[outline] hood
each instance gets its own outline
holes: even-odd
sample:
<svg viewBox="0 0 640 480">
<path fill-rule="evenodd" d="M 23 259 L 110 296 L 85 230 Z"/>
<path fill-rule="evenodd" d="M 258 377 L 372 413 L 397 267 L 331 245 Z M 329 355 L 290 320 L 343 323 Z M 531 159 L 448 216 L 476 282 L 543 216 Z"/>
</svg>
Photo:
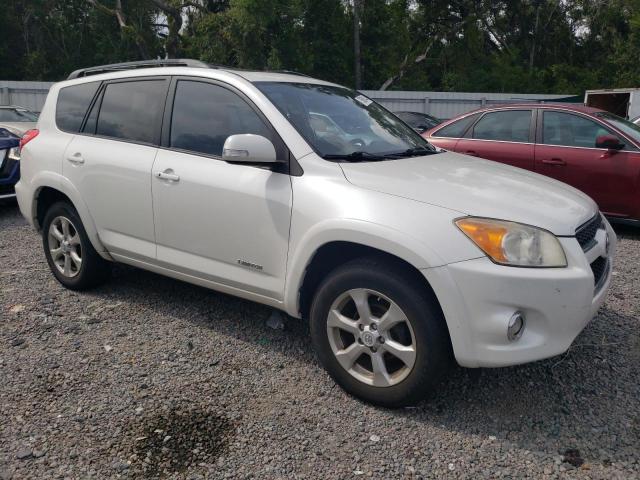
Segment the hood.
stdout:
<svg viewBox="0 0 640 480">
<path fill-rule="evenodd" d="M 36 128 L 36 122 L 0 122 L 0 128 L 4 128 L 8 130 L 12 133 L 16 135 L 21 137 L 25 132 L 31 129 Z"/>
<path fill-rule="evenodd" d="M 463 214 L 514 221 L 544 228 L 557 235 L 574 235 L 576 228 L 594 216 L 598 209 L 595 203 L 586 195 L 570 186 L 547 177 L 524 170 L 494 162 L 449 152 L 444 152 L 428 156 L 375 162 L 345 163 L 340 164 L 348 181 L 357 186 L 454 210 Z"/>
</svg>

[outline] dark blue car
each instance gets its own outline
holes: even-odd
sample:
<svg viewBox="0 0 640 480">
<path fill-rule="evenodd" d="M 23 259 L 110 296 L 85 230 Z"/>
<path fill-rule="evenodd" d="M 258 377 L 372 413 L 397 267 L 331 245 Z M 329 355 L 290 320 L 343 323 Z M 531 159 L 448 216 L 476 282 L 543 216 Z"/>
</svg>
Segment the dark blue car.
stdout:
<svg viewBox="0 0 640 480">
<path fill-rule="evenodd" d="M 17 149 L 19 145 L 20 138 L 14 135 L 4 128 L 0 128 L 0 200 L 15 198 L 15 185 L 18 181 L 20 177 L 19 160 Z"/>
</svg>

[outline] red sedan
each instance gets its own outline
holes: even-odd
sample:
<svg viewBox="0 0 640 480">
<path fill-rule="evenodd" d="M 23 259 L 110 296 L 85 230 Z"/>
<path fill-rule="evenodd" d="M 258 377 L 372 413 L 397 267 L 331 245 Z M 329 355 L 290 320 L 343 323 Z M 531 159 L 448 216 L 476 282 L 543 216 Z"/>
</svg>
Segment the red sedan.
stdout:
<svg viewBox="0 0 640 480">
<path fill-rule="evenodd" d="M 640 225 L 640 127 L 608 112 L 579 105 L 541 104 L 520 104 L 481 109 L 455 118 L 422 134 L 429 142 L 444 149 L 500 162 L 536 172 L 559 180 L 578 188 L 592 197 L 607 216 Z"/>
</svg>

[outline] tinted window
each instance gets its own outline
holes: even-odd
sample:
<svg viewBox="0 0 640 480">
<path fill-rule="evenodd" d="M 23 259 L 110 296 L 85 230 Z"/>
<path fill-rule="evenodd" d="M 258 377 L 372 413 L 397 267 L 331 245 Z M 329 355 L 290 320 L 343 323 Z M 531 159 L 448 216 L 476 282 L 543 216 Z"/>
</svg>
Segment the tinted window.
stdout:
<svg viewBox="0 0 640 480">
<path fill-rule="evenodd" d="M 433 136 L 437 137 L 458 138 L 462 137 L 469 125 L 473 123 L 477 118 L 480 114 L 473 114 L 475 115 L 470 115 L 454 122 L 433 133 Z"/>
<path fill-rule="evenodd" d="M 599 124 L 584 117 L 567 113 L 551 111 L 545 111 L 543 115 L 543 144 L 595 148 L 596 138 L 601 135 L 611 134 L 611 132 Z"/>
<path fill-rule="evenodd" d="M 78 132 L 88 108 L 101 82 L 92 82 L 66 87 L 60 90 L 57 101 L 56 114 L 56 123 L 59 129 L 70 132 Z"/>
<path fill-rule="evenodd" d="M 400 112 L 395 114 L 413 128 L 429 129 L 437 126 L 440 122 L 435 119 L 435 118 L 411 112 Z"/>
<path fill-rule="evenodd" d="M 531 119 L 531 110 L 524 110 L 520 111 L 512 110 L 507 111 L 495 112 L 485 114 L 474 127 L 473 132 L 473 139 L 480 139 L 519 142 L 528 142 L 529 138 Z"/>
<path fill-rule="evenodd" d="M 229 136 L 236 134 L 256 134 L 271 138 L 271 132 L 253 109 L 238 95 L 223 87 L 206 83 L 193 81 L 179 81 L 177 85 L 172 116 L 170 145 L 173 147 L 217 156 L 221 156 L 224 143 Z"/>
<path fill-rule="evenodd" d="M 98 118 L 96 133 L 100 135 L 148 143 L 153 143 L 155 140 L 163 110 L 165 98 L 165 80 L 148 80 L 108 84 L 105 90 Z"/>
</svg>

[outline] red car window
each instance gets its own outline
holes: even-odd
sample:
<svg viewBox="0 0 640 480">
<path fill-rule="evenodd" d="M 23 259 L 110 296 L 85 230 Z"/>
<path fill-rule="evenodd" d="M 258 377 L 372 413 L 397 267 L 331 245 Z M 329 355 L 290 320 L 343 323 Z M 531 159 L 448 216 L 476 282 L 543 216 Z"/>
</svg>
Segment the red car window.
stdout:
<svg viewBox="0 0 640 480">
<path fill-rule="evenodd" d="M 489 140 L 517 142 L 527 142 L 529 141 L 532 112 L 531 110 L 504 110 L 506 111 L 491 112 L 484 115 L 473 128 L 473 138 Z"/>
<path fill-rule="evenodd" d="M 581 116 L 561 112 L 551 111 L 545 111 L 543 118 L 543 133 L 542 144 L 578 147 L 595 148 L 596 144 L 596 139 L 598 136 L 611 134 L 613 133 L 598 123 Z"/>
</svg>

